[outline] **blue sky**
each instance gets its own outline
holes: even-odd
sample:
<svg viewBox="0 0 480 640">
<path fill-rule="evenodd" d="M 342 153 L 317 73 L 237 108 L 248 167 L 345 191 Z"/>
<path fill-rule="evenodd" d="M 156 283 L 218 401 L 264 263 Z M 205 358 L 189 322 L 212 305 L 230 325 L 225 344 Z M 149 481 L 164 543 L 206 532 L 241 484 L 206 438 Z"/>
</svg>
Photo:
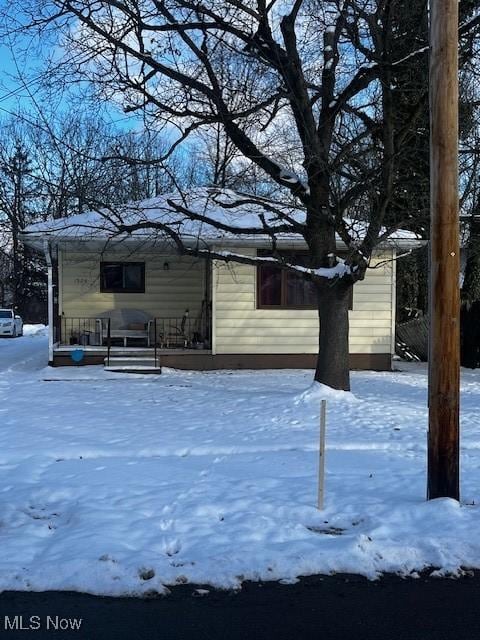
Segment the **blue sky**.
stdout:
<svg viewBox="0 0 480 640">
<path fill-rule="evenodd" d="M 41 55 L 33 55 L 26 63 L 21 53 L 13 53 L 7 45 L 0 43 L 0 118 L 8 118 L 10 113 L 17 112 L 31 112 L 34 117 L 37 112 L 37 108 L 28 92 L 30 92 L 38 99 L 38 91 L 41 87 L 41 80 L 39 76 L 41 72 Z M 106 121 L 116 123 L 117 127 L 123 129 L 138 128 L 138 120 L 133 117 L 127 117 L 118 109 L 113 104 L 104 109 Z M 59 106 L 68 110 L 68 96 L 59 99 Z M 17 64 L 23 78 L 23 82 L 18 76 Z M 28 90 L 22 84 L 27 83 Z"/>
<path fill-rule="evenodd" d="M 0 45 L 0 58 L 1 62 L 0 75 L 0 107 L 3 109 L 14 110 L 22 100 L 25 94 L 24 90 L 19 91 L 13 95 L 8 95 L 21 87 L 21 83 L 9 77 L 16 74 L 16 70 L 13 58 L 9 48 L 4 45 Z"/>
<path fill-rule="evenodd" d="M 24 47 L 21 42 L 18 49 L 14 54 L 7 45 L 0 42 L 0 122 L 11 119 L 16 114 L 20 113 L 20 120 L 27 118 L 27 122 L 36 121 L 43 127 L 47 118 L 51 126 L 54 122 L 55 118 L 63 114 L 83 112 L 82 115 L 91 114 L 95 119 L 100 118 L 108 125 L 112 126 L 114 131 L 120 133 L 134 132 L 139 133 L 144 130 L 144 124 L 140 114 L 126 114 L 113 103 L 92 103 L 88 98 L 83 101 L 83 95 L 78 85 L 64 91 L 59 91 L 50 104 L 46 103 L 41 91 L 42 87 L 41 70 L 47 56 L 52 50 L 44 44 L 44 57 L 38 46 L 34 45 L 29 50 L 30 55 L 26 55 L 20 50 L 27 47 L 30 41 L 26 41 Z M 176 130 L 172 137 L 177 138 Z M 164 131 L 161 136 L 169 135 Z M 19 70 L 22 77 L 18 78 Z"/>
</svg>

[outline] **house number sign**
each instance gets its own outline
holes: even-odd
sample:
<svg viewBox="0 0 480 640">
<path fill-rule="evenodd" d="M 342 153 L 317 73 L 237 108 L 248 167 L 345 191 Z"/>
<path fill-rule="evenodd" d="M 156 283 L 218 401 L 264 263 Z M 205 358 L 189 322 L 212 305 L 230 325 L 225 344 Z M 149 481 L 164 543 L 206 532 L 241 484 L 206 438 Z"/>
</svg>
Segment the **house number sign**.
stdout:
<svg viewBox="0 0 480 640">
<path fill-rule="evenodd" d="M 89 280 L 86 278 L 75 278 L 74 282 L 76 285 L 83 286 L 88 286 L 89 284 Z"/>
</svg>

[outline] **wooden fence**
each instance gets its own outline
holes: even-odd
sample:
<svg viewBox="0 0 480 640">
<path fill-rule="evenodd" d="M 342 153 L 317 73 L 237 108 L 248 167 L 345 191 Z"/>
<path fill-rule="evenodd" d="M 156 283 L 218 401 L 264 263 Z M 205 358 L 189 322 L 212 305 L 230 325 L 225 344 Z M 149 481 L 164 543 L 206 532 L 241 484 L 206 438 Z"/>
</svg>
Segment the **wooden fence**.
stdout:
<svg viewBox="0 0 480 640">
<path fill-rule="evenodd" d="M 428 317 L 415 318 L 396 326 L 396 353 L 404 359 L 412 361 L 428 361 L 428 332 L 429 334 Z"/>
</svg>

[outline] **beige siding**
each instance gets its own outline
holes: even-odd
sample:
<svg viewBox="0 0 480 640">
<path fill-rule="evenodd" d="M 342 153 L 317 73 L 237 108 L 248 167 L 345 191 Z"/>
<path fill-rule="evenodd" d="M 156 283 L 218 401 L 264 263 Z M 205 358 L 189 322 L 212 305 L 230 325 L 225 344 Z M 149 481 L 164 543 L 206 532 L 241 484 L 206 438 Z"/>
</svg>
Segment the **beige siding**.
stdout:
<svg viewBox="0 0 480 640">
<path fill-rule="evenodd" d="M 204 263 L 186 257 L 159 255 L 152 253 L 122 253 L 116 252 L 100 254 L 92 252 L 74 253 L 63 251 L 60 256 L 62 277 L 61 281 L 60 312 L 65 317 L 94 317 L 98 314 L 116 308 L 139 309 L 157 317 L 181 317 L 188 307 L 191 317 L 198 316 L 205 293 Z M 145 293 L 101 293 L 99 280 L 101 261 L 124 261 L 145 262 Z M 169 270 L 164 269 L 164 262 L 168 262 Z"/>
<path fill-rule="evenodd" d="M 318 340 L 318 319 L 316 310 L 256 309 L 256 267 L 240 264 L 225 264 L 216 262 L 213 269 L 214 331 L 215 350 L 217 354 L 240 353 L 316 353 Z M 372 266 L 380 265 L 368 271 L 365 281 L 356 284 L 354 288 L 353 309 L 350 313 L 350 353 L 390 353 L 392 349 L 393 302 L 394 267 L 389 260 L 393 252 L 388 252 L 372 260 Z M 245 249 L 231 249 L 233 253 L 245 253 Z M 255 255 L 255 249 L 247 250 L 249 255 Z"/>
<path fill-rule="evenodd" d="M 140 309 L 155 317 L 180 317 L 187 307 L 190 311 L 190 317 L 198 317 L 205 294 L 205 262 L 171 255 L 161 255 L 151 252 L 122 253 L 117 251 L 101 255 L 93 251 L 69 252 L 63 250 L 60 255 L 61 281 L 59 301 L 61 314 L 65 317 L 95 317 L 100 313 L 116 308 Z M 214 263 L 212 300 L 213 306 L 213 349 L 217 354 L 250 353 L 316 353 L 318 338 L 318 318 L 315 310 L 256 309 L 256 268 L 249 265 Z M 350 314 L 350 353 L 390 353 L 392 349 L 392 328 L 394 321 L 394 264 L 388 260 L 392 257 L 392 252 L 376 257 L 372 264 L 386 263 L 368 271 L 365 281 L 354 286 L 353 310 Z M 109 294 L 99 292 L 100 259 L 105 261 L 126 260 L 145 262 L 146 285 L 144 294 Z M 232 249 L 232 252 L 255 254 L 255 250 Z M 166 261 L 170 270 L 163 269 Z"/>
</svg>

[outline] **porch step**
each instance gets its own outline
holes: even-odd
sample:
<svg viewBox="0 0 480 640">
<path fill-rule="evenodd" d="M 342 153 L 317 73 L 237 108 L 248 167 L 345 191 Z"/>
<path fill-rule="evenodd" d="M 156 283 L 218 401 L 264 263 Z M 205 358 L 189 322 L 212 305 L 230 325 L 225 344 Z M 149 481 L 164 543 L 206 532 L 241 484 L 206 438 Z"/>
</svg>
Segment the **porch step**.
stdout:
<svg viewBox="0 0 480 640">
<path fill-rule="evenodd" d="M 130 365 L 128 366 L 105 366 L 103 370 L 113 372 L 134 373 L 161 374 L 161 367 L 134 366 Z"/>
<path fill-rule="evenodd" d="M 104 366 L 105 370 L 110 371 L 141 373 L 161 373 L 161 368 L 159 359 L 149 357 L 121 356 L 116 357 L 110 357 L 109 362 L 107 358 L 104 359 Z"/>
</svg>

